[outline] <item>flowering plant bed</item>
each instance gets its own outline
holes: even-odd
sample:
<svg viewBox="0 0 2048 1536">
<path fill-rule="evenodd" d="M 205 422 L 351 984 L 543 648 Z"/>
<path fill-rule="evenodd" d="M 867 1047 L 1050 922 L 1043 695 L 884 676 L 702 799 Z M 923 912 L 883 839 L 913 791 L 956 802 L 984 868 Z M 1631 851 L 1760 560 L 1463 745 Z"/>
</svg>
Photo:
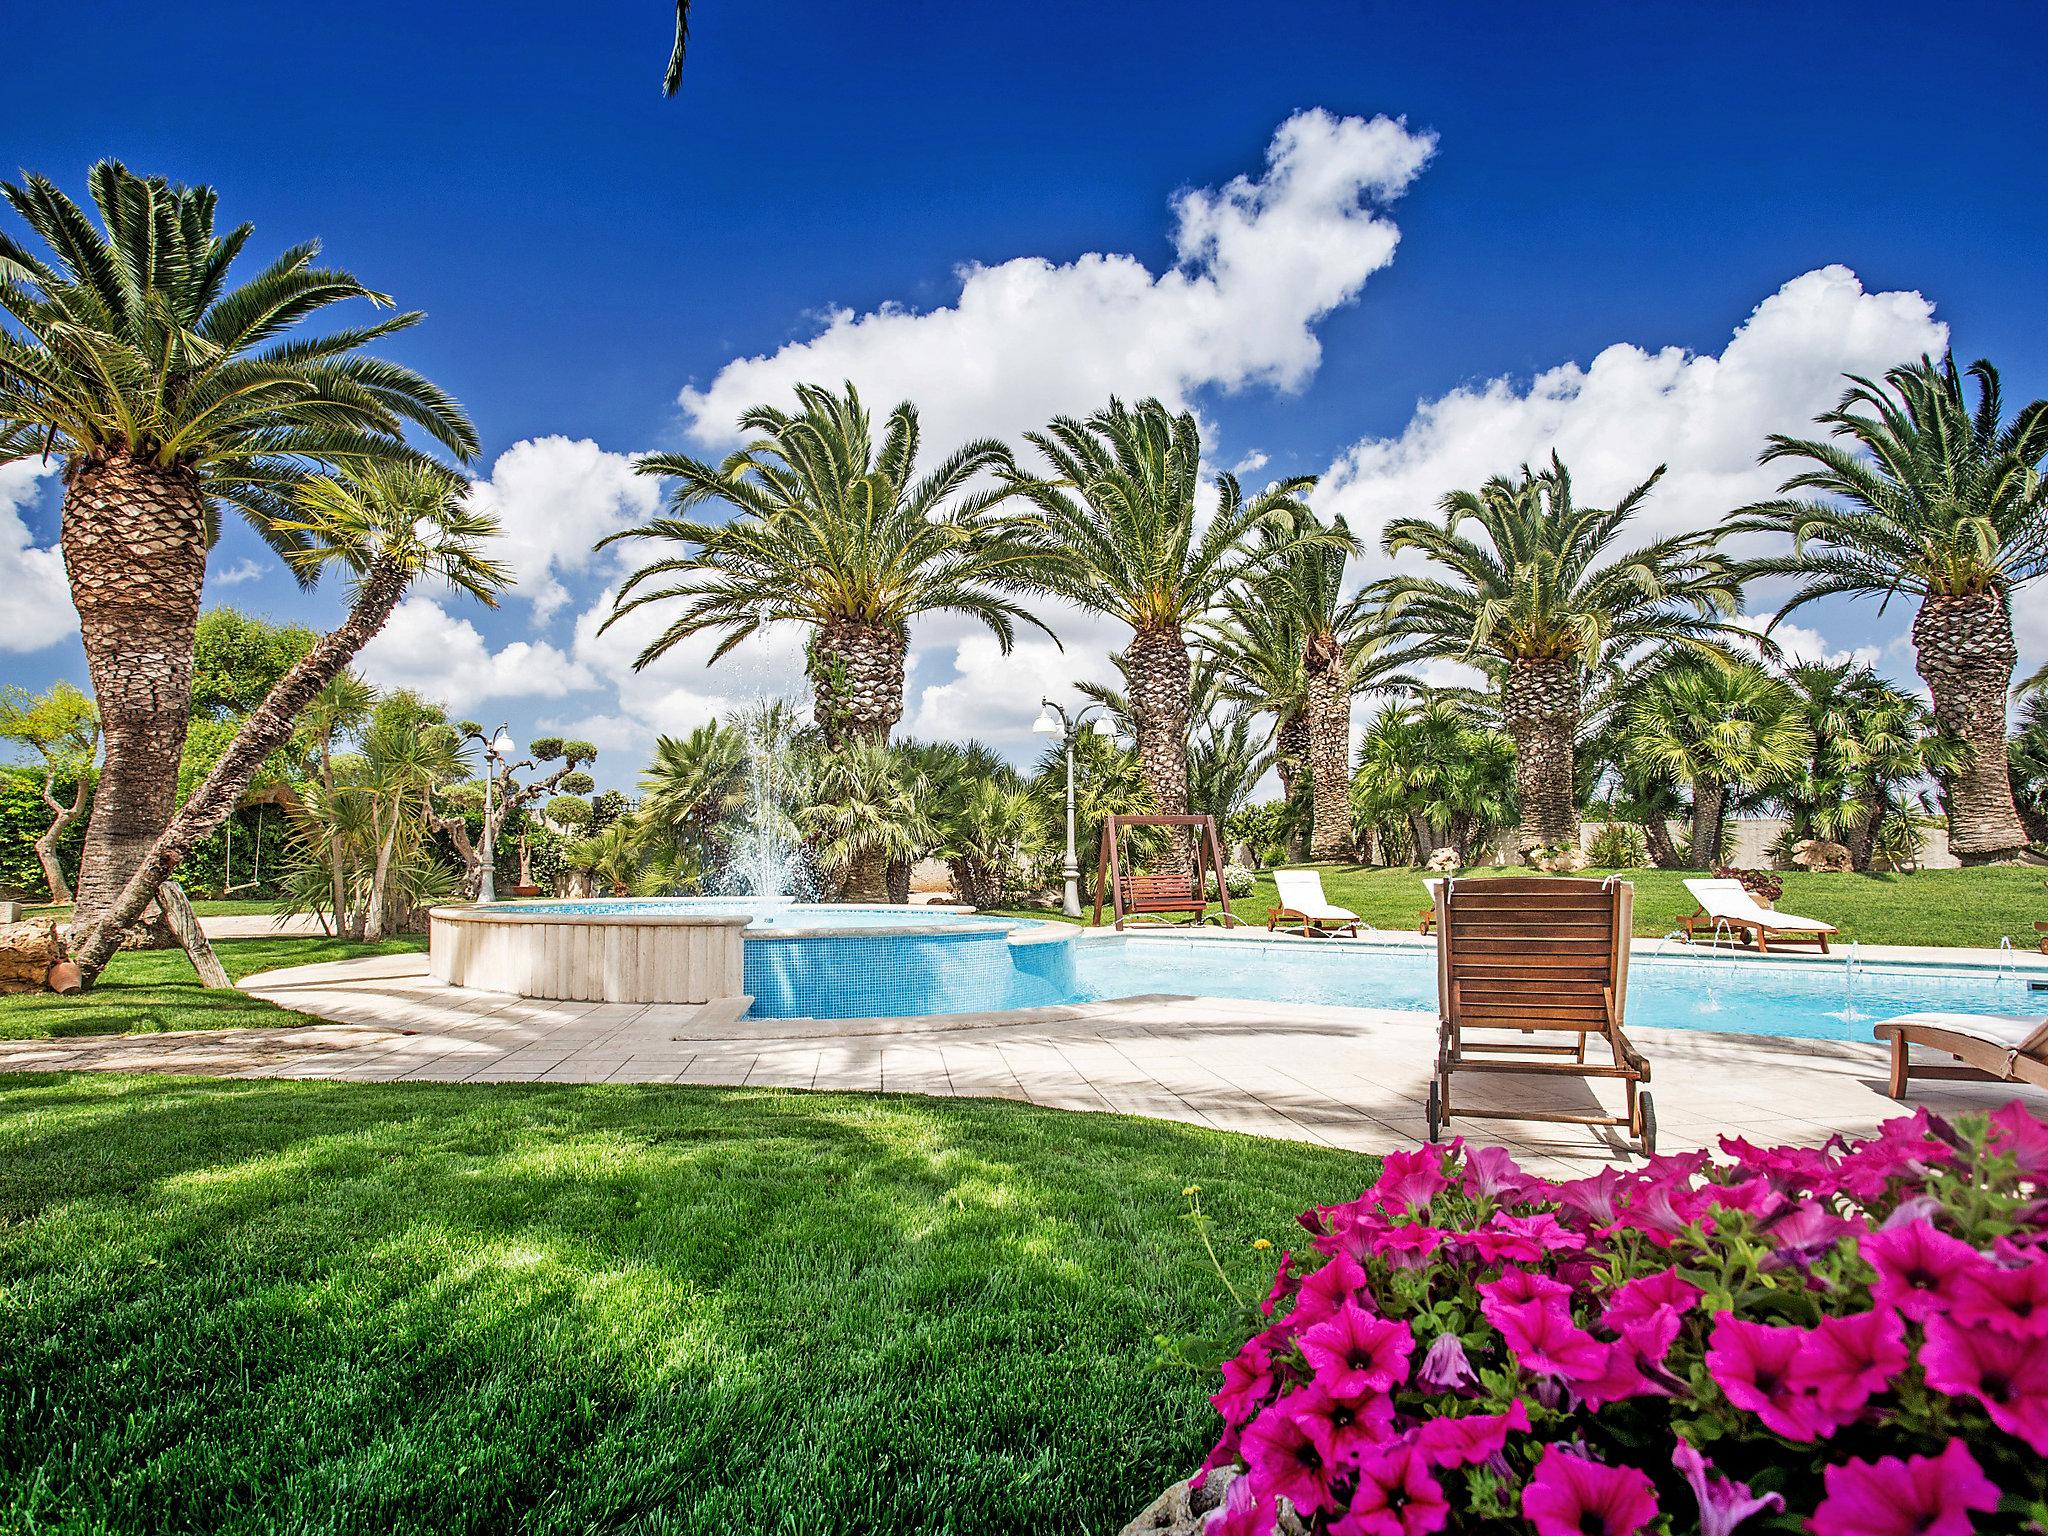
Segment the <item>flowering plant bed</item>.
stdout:
<svg viewBox="0 0 2048 1536">
<path fill-rule="evenodd" d="M 1304 1213 L 1313 1262 L 1284 1253 L 1267 1296 L 1244 1309 L 1249 1338 L 1183 1341 L 1173 1349 L 1180 1362 L 1223 1371 L 1213 1402 L 1225 1425 L 1200 1474 L 1239 1468 L 1205 1529 L 1217 1536 L 1306 1529 L 1335 1536 L 1405 1536 L 1519 1527 L 1550 1535 L 1808 1530 L 1815 1536 L 1950 1536 L 2048 1527 L 2048 1128 L 2018 1105 L 1949 1123 L 1921 1111 L 1864 1142 L 1767 1149 L 1724 1138 L 1725 1162 L 1702 1152 L 1652 1158 L 1645 1168 L 1554 1184 L 1526 1174 L 1500 1149 L 1427 1148 L 1387 1156 L 1381 1178 L 1356 1201 Z"/>
</svg>

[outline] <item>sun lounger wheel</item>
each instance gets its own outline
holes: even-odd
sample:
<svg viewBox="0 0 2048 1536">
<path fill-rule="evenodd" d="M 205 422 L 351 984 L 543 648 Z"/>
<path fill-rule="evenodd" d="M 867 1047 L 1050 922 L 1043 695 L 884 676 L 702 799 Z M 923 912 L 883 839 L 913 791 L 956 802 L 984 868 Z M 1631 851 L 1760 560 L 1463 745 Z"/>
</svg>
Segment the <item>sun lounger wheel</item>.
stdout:
<svg viewBox="0 0 2048 1536">
<path fill-rule="evenodd" d="M 1428 1088 L 1426 1103 L 1426 1112 L 1428 1139 L 1432 1144 L 1439 1140 L 1442 1127 L 1441 1098 L 1440 1082 L 1432 1078 Z"/>
<path fill-rule="evenodd" d="M 1646 1091 L 1640 1094 L 1639 1109 L 1641 1129 L 1640 1141 L 1645 1156 L 1654 1156 L 1656 1152 L 1656 1121 L 1652 1096 Z"/>
</svg>

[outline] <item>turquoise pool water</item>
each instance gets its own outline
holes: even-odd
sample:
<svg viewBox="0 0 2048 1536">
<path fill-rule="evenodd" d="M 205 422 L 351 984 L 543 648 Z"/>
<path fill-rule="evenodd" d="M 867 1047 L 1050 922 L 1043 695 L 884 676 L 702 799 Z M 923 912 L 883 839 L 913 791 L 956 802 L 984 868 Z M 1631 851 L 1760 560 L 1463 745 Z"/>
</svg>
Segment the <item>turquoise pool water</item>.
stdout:
<svg viewBox="0 0 2048 1536">
<path fill-rule="evenodd" d="M 1868 1041 L 1874 1021 L 1918 1010 L 2048 1014 L 2048 990 L 2031 990 L 2025 973 L 1858 962 L 1851 978 L 1846 960 L 1750 961 L 1725 954 L 1697 957 L 1639 957 L 1631 965 L 1627 1007 L 1628 1025 Z M 1436 1011 L 1435 951 L 1422 947 L 1203 940 L 1125 938 L 1074 943 L 1076 994 L 1093 1000 L 1144 993 L 1171 993 L 1322 1004 Z"/>
</svg>

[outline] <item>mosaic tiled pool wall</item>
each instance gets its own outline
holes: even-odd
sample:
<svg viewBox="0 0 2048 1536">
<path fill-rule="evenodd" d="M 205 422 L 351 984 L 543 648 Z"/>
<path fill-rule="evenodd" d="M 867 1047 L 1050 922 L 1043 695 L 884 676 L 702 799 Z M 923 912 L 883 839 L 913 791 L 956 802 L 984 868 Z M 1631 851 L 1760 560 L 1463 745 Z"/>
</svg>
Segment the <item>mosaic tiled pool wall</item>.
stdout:
<svg viewBox="0 0 2048 1536">
<path fill-rule="evenodd" d="M 751 1015 L 768 1018 L 847 1018 L 975 1012 L 1056 1004 L 1074 996 L 1075 987 L 1070 942 L 1012 943 L 1008 930 L 991 928 L 968 931 L 878 935 L 849 934 L 788 938 L 749 934 L 744 947 L 745 990 L 754 998 Z"/>
</svg>

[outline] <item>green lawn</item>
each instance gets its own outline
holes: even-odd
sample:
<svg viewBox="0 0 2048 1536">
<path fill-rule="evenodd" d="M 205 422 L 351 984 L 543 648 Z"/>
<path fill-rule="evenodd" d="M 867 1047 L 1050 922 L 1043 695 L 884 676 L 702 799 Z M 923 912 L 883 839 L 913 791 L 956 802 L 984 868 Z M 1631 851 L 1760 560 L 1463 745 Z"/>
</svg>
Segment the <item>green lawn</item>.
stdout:
<svg viewBox="0 0 2048 1536">
<path fill-rule="evenodd" d="M 2032 924 L 2048 917 L 2048 870 L 2026 867 L 1990 867 L 1965 870 L 1934 870 L 1898 875 L 1857 875 L 1784 872 L 1783 909 L 1835 922 L 1846 938 L 1877 944 L 1997 947 L 2001 936 L 2010 935 L 2016 947 L 2033 948 L 2038 939 Z M 1378 927 L 1413 930 L 1426 897 L 1418 870 L 1322 865 L 1324 888 L 1332 903 L 1350 908 Z M 1623 872 L 1636 886 L 1636 931 L 1639 936 L 1660 936 L 1676 928 L 1679 917 L 1695 907 L 1680 882 L 1698 872 L 1640 869 Z M 1234 911 L 1262 924 L 1275 899 L 1271 876 L 1263 874 L 1254 895 L 1232 901 Z M 1473 875 L 1510 873 L 1482 869 Z M 1057 913 L 1033 912 L 1027 915 L 1046 917 Z"/>
<path fill-rule="evenodd" d="M 64 997 L 47 993 L 0 996 L 0 1039 L 151 1032 L 272 1025 L 292 1022 L 300 1016 L 234 990 L 201 989 L 184 950 L 119 952 L 93 991 Z M 291 937 L 223 940 L 213 946 L 232 979 L 275 968 L 350 958 L 359 955 L 423 950 L 425 937 L 405 936 L 373 944 L 331 939 Z"/>
<path fill-rule="evenodd" d="M 1221 1322 L 1222 1290 L 1182 1216 L 1182 1185 L 1200 1182 L 1222 1255 L 1241 1285 L 1264 1285 L 1254 1237 L 1285 1241 L 1299 1209 L 1353 1195 L 1374 1175 L 1371 1158 L 1172 1124 L 1003 1103 L 756 1090 L 247 1082 L 86 1075 L 0 1079 L 0 1530 L 15 1532 L 1111 1532 L 1198 1459 L 1213 1428 L 1202 1380 L 1153 1369 L 1154 1337 Z"/>
<path fill-rule="evenodd" d="M 192 904 L 195 912 L 201 916 L 269 915 L 277 911 L 277 902 L 268 898 L 248 900 L 238 899 L 195 899 Z M 24 907 L 25 917 L 36 918 L 56 916 L 63 921 L 69 921 L 72 909 L 69 904 L 43 904 Z"/>
</svg>

